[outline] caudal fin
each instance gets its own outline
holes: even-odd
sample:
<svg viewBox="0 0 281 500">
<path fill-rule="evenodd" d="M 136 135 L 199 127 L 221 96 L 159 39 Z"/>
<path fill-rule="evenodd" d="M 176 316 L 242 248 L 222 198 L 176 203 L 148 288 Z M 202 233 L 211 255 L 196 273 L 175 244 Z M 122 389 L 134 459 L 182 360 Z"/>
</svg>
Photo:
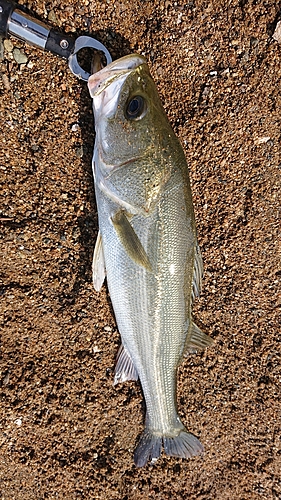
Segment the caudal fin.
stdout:
<svg viewBox="0 0 281 500">
<path fill-rule="evenodd" d="M 199 440 L 194 435 L 183 430 L 175 437 L 158 436 L 147 430 L 145 430 L 141 437 L 134 454 L 134 462 L 137 467 L 142 467 L 150 460 L 159 458 L 161 454 L 162 442 L 163 441 L 164 448 L 167 455 L 183 458 L 189 458 L 201 454 L 204 450 L 203 446 Z"/>
</svg>

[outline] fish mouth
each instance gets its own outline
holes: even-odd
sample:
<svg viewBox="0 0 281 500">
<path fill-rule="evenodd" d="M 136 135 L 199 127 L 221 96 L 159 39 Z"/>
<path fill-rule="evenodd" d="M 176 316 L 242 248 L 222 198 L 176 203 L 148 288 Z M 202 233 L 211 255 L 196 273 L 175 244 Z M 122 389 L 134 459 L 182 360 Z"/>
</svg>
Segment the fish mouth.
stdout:
<svg viewBox="0 0 281 500">
<path fill-rule="evenodd" d="M 130 54 L 132 55 L 125 56 L 113 62 L 106 66 L 98 72 L 91 75 L 88 81 L 88 86 L 90 94 L 93 99 L 103 93 L 108 87 L 114 83 L 116 88 L 112 89 L 112 94 L 115 94 L 122 85 L 127 76 L 134 70 L 139 66 L 147 63 L 144 57 L 137 54 Z"/>
</svg>

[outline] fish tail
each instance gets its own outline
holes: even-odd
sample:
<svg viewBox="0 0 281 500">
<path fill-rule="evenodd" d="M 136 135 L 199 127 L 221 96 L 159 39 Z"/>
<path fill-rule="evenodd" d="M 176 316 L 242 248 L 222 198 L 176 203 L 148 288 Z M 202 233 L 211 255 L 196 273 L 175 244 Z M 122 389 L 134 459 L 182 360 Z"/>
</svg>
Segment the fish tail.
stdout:
<svg viewBox="0 0 281 500">
<path fill-rule="evenodd" d="M 182 430 L 177 437 L 163 437 L 164 447 L 165 451 L 167 455 L 180 457 L 181 458 L 189 458 L 198 455 L 204 452 L 204 448 L 200 441 L 193 434 L 186 431 Z"/>
<path fill-rule="evenodd" d="M 168 437 L 164 435 L 156 435 L 152 432 L 146 429 L 142 435 L 134 453 L 134 461 L 136 466 L 139 467 L 145 466 L 148 461 L 159 458 L 161 454 L 162 442 L 167 455 L 182 458 L 189 458 L 201 454 L 204 450 L 203 446 L 199 440 L 192 434 L 182 429 L 176 437 Z"/>
<path fill-rule="evenodd" d="M 140 440 L 134 453 L 134 461 L 136 466 L 139 467 L 145 466 L 149 459 L 157 459 L 161 455 L 162 441 L 162 436 L 156 435 L 146 429 L 141 436 Z"/>
</svg>

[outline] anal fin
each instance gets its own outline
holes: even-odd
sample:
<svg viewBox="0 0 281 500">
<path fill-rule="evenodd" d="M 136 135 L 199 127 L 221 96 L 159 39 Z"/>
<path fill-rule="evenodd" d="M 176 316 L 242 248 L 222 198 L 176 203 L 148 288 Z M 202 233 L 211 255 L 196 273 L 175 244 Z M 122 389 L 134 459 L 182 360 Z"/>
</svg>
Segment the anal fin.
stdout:
<svg viewBox="0 0 281 500">
<path fill-rule="evenodd" d="M 138 374 L 136 370 L 132 360 L 130 356 L 122 344 L 118 352 L 117 357 L 117 361 L 115 369 L 114 381 L 114 385 L 130 380 L 138 380 Z"/>
<path fill-rule="evenodd" d="M 200 249 L 200 248 L 197 241 L 196 244 L 195 250 L 194 265 L 193 275 L 192 288 L 192 300 L 193 300 L 200 295 L 202 279 L 203 275 L 203 262 Z"/>
</svg>

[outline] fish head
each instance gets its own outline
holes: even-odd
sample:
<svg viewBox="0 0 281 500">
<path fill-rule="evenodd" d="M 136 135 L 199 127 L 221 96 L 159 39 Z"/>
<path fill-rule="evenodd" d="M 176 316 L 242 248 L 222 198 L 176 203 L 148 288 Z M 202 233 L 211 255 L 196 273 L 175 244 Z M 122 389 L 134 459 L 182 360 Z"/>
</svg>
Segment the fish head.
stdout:
<svg viewBox="0 0 281 500">
<path fill-rule="evenodd" d="M 88 85 L 93 102 L 96 135 L 95 148 L 95 162 L 98 166 L 100 174 L 115 191 L 120 199 L 126 198 L 126 202 L 133 203 L 146 212 L 155 204 L 163 185 L 170 176 L 172 149 L 172 144 L 175 138 L 162 105 L 155 85 L 149 71 L 145 58 L 136 54 L 123 57 L 113 62 L 89 78 Z M 134 193 L 131 192 L 128 183 L 134 187 Z"/>
<path fill-rule="evenodd" d="M 90 94 L 93 99 L 93 106 L 97 139 L 107 164 L 118 164 L 120 159 L 123 160 L 142 153 L 147 147 L 147 138 L 145 134 L 151 131 L 151 126 L 157 113 L 157 104 L 161 104 L 153 81 L 150 75 L 146 61 L 141 55 L 133 54 L 113 62 L 89 78 L 88 85 Z M 155 93 L 158 98 L 155 103 Z"/>
</svg>

